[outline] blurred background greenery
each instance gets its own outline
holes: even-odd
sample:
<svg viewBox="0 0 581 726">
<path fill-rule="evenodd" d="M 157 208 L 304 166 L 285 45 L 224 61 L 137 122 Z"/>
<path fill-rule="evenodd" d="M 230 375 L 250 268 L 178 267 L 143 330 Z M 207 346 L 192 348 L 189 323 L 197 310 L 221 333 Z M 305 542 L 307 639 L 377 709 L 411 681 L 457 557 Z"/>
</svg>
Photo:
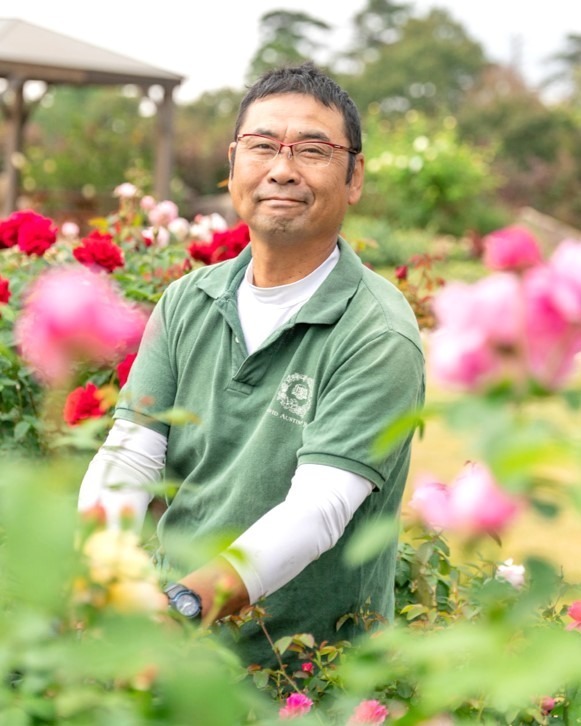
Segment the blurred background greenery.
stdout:
<svg viewBox="0 0 581 726">
<path fill-rule="evenodd" d="M 394 229 L 419 229 L 458 236 L 483 234 L 510 220 L 521 207 L 532 207 L 578 229 L 581 225 L 581 146 L 578 142 L 581 113 L 581 37 L 571 34 L 547 71 L 546 89 L 559 82 L 560 100 L 547 102 L 544 94 L 530 87 L 514 68 L 490 61 L 483 48 L 447 10 L 433 9 L 423 15 L 414 12 L 412 3 L 371 0 L 352 18 L 351 45 L 334 54 L 326 40 L 332 29 L 327 21 L 290 10 L 269 11 L 260 18 L 260 41 L 246 74 L 249 83 L 264 69 L 286 62 L 301 62 L 326 49 L 327 70 L 352 94 L 363 116 L 368 167 L 366 194 L 356 213 L 385 238 Z M 26 134 L 20 206 L 32 206 L 60 220 L 70 217 L 82 222 L 113 209 L 112 189 L 126 179 L 151 192 L 154 118 L 140 114 L 141 99 L 134 88 L 85 88 L 54 86 L 32 105 Z M 222 88 L 203 94 L 193 102 L 178 104 L 175 122 L 175 165 L 171 192 L 183 215 L 190 218 L 197 212 L 219 211 L 227 175 L 226 152 L 243 89 Z M 421 235 L 415 234 L 407 238 L 420 241 Z"/>
</svg>

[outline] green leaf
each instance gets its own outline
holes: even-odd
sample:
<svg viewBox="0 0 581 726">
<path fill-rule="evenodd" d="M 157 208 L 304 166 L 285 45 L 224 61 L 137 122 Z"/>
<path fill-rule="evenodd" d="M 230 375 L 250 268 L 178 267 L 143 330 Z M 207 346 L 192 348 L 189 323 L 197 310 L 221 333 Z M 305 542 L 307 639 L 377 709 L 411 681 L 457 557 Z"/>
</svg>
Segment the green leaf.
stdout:
<svg viewBox="0 0 581 726">
<path fill-rule="evenodd" d="M 425 414 L 416 409 L 408 412 L 390 422 L 384 429 L 374 442 L 372 450 L 375 456 L 384 456 L 402 441 L 412 434 L 416 428 L 423 428 L 424 422 Z"/>
<path fill-rule="evenodd" d="M 345 560 L 347 564 L 353 567 L 358 566 L 374 558 L 398 537 L 399 530 L 399 521 L 395 518 L 385 517 L 368 523 L 353 535 L 347 544 L 345 551 Z"/>
<path fill-rule="evenodd" d="M 28 431 L 30 430 L 31 426 L 30 422 L 26 421 L 21 421 L 15 426 L 14 433 L 14 439 L 18 441 L 22 440 Z"/>
<path fill-rule="evenodd" d="M 285 636 L 275 641 L 274 645 L 277 651 L 282 655 L 288 648 L 292 644 L 293 638 L 289 636 Z"/>
<path fill-rule="evenodd" d="M 171 425 L 183 425 L 191 423 L 198 424 L 200 421 L 198 416 L 184 408 L 175 407 L 164 412 L 156 413 L 154 417 L 158 420 Z"/>
<path fill-rule="evenodd" d="M 263 670 L 253 672 L 252 676 L 254 684 L 259 690 L 265 689 L 268 685 L 269 675 L 267 670 Z"/>
</svg>

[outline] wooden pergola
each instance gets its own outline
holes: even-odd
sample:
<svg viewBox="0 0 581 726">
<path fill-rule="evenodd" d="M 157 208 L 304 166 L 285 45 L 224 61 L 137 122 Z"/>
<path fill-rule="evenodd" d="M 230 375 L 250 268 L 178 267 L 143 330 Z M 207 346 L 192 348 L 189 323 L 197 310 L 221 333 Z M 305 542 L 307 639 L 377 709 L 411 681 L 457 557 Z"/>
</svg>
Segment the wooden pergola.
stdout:
<svg viewBox="0 0 581 726">
<path fill-rule="evenodd" d="M 0 106 L 7 122 L 7 130 L 4 163 L 6 188 L 1 211 L 5 216 L 16 209 L 20 178 L 18 161 L 23 152 L 24 129 L 30 110 L 25 98 L 24 89 L 26 81 L 42 81 L 48 85 L 61 84 L 84 85 L 136 85 L 146 95 L 153 86 L 163 89 L 160 100 L 156 100 L 157 118 L 154 181 L 154 194 L 161 200 L 169 197 L 173 152 L 173 138 L 174 90 L 183 81 L 184 77 L 86 43 L 18 19 L 0 19 L 0 78 L 6 79 L 6 87 L 0 94 Z"/>
</svg>

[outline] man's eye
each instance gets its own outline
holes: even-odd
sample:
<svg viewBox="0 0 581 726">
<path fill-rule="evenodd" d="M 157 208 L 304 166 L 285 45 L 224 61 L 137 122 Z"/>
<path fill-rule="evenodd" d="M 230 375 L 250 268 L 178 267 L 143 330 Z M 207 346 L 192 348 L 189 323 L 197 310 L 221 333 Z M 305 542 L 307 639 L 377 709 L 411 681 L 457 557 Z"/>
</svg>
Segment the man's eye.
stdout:
<svg viewBox="0 0 581 726">
<path fill-rule="evenodd" d="M 330 149 L 326 145 L 318 144 L 306 144 L 306 145 L 298 147 L 298 151 L 301 155 L 312 156 L 328 156 Z"/>
<path fill-rule="evenodd" d="M 278 144 L 274 144 L 273 142 L 263 141 L 257 141 L 251 143 L 249 147 L 251 150 L 261 152 L 261 151 L 268 152 L 272 153 L 278 151 Z"/>
</svg>

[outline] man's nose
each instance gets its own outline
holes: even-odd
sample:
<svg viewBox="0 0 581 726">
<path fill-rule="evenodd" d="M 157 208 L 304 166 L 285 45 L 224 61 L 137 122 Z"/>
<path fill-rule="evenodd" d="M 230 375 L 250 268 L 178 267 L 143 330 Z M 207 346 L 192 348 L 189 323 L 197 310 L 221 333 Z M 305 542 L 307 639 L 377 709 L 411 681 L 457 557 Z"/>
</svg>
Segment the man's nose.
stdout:
<svg viewBox="0 0 581 726">
<path fill-rule="evenodd" d="M 299 175 L 297 171 L 295 160 L 293 157 L 292 147 L 282 146 L 279 151 L 272 161 L 269 171 L 269 178 L 279 183 L 283 183 L 297 179 Z"/>
</svg>

